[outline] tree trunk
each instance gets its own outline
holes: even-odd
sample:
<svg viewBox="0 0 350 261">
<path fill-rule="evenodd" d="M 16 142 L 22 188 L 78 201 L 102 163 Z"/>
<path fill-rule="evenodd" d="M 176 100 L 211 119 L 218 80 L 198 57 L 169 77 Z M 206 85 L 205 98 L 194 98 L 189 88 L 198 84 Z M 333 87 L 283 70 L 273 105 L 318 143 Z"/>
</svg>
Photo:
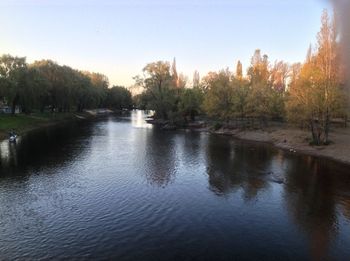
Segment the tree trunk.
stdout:
<svg viewBox="0 0 350 261">
<path fill-rule="evenodd" d="M 330 123 L 330 119 L 329 114 L 327 111 L 326 120 L 325 118 L 324 134 L 324 139 L 323 143 L 325 144 L 329 144 L 329 137 Z"/>
<path fill-rule="evenodd" d="M 310 128 L 312 135 L 312 140 L 313 144 L 318 145 L 319 145 L 319 136 L 317 132 L 317 126 L 316 128 L 315 123 L 313 119 L 311 119 L 310 122 Z"/>
<path fill-rule="evenodd" d="M 347 119 L 348 121 L 346 114 L 344 117 L 344 128 L 348 127 L 347 126 Z"/>
<path fill-rule="evenodd" d="M 191 110 L 190 113 L 190 118 L 192 122 L 195 121 L 195 114 L 196 114 L 194 110 Z"/>
<path fill-rule="evenodd" d="M 16 108 L 16 107 L 19 97 L 17 93 L 16 95 L 12 102 L 11 111 L 12 114 L 15 114 Z"/>
</svg>

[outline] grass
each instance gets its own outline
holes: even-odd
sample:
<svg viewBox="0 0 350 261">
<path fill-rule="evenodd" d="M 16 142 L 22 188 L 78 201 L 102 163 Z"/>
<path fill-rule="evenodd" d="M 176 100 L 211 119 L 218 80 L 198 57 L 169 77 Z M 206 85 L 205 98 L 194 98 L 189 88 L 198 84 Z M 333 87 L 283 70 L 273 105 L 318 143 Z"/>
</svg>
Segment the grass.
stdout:
<svg viewBox="0 0 350 261">
<path fill-rule="evenodd" d="M 19 134 L 22 134 L 32 129 L 50 125 L 59 122 L 67 120 L 74 119 L 75 117 L 73 113 L 34 113 L 29 115 L 21 114 L 12 115 L 4 114 L 0 114 L 0 139 L 7 137 L 8 133 L 13 130 Z"/>
</svg>

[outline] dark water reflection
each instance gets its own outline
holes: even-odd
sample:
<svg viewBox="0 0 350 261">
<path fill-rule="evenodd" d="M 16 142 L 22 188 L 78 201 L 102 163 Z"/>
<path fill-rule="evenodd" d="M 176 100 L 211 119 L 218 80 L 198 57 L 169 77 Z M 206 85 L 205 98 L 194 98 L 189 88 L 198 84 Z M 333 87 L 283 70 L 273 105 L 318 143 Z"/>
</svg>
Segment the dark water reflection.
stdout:
<svg viewBox="0 0 350 261">
<path fill-rule="evenodd" d="M 71 123 L 62 127 L 33 132 L 22 138 L 15 146 L 3 141 L 0 145 L 0 259 L 77 259 L 160 260 L 348 260 L 350 256 L 350 167 L 326 160 L 286 153 L 266 145 L 260 145 L 237 141 L 231 138 L 184 131 L 166 132 L 154 128 L 144 122 L 142 112 L 138 111 L 125 118 L 112 117 L 94 122 Z"/>
<path fill-rule="evenodd" d="M 255 198 L 260 190 L 268 189 L 269 185 L 266 175 L 270 174 L 271 170 L 269 169 L 273 156 L 277 153 L 275 151 L 263 146 L 250 146 L 246 144 L 244 145 L 240 142 L 231 140 L 226 137 L 209 136 L 208 141 L 207 158 L 209 182 L 211 188 L 216 194 L 221 195 L 227 194 L 240 188 L 243 188 L 243 197 L 248 200 Z"/>
</svg>

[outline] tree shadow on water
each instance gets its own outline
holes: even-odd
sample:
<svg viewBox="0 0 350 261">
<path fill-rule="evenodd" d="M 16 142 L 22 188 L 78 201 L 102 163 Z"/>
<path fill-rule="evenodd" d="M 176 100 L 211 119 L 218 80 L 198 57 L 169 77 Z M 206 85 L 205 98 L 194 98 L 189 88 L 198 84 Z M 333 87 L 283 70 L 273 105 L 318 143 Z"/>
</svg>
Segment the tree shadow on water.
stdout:
<svg viewBox="0 0 350 261">
<path fill-rule="evenodd" d="M 243 198 L 249 201 L 255 198 L 260 190 L 268 189 L 269 185 L 266 175 L 269 171 L 270 165 L 275 153 L 264 146 L 253 146 L 225 137 L 211 135 L 208 140 L 206 155 L 207 157 L 207 171 L 210 188 L 214 193 L 220 196 L 229 194 L 240 189 L 243 189 Z"/>
</svg>

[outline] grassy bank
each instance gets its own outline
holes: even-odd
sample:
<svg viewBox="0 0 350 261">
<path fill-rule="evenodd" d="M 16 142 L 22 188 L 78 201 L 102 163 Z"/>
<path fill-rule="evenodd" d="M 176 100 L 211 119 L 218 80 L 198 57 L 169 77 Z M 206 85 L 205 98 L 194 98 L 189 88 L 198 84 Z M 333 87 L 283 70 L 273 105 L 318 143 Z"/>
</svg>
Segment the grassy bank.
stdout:
<svg viewBox="0 0 350 261">
<path fill-rule="evenodd" d="M 17 134 L 22 135 L 26 132 L 38 128 L 53 125 L 62 122 L 70 120 L 75 120 L 81 118 L 92 117 L 88 114 L 64 113 L 34 113 L 29 115 L 21 114 L 12 115 L 4 114 L 0 114 L 0 139 L 3 139 L 7 137 L 9 132 L 14 130 Z"/>
</svg>

